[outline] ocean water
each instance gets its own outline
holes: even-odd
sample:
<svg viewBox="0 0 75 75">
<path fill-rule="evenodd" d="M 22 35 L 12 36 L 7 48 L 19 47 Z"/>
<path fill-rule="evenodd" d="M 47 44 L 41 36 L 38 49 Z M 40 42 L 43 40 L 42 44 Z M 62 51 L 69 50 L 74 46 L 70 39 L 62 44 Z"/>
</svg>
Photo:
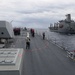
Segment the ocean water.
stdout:
<svg viewBox="0 0 75 75">
<path fill-rule="evenodd" d="M 69 34 L 69 35 L 60 33 L 52 32 L 51 33 L 49 29 L 35 29 L 35 31 L 38 35 L 42 36 L 42 33 L 45 32 L 46 38 L 47 39 L 52 42 L 61 47 L 71 51 L 74 50 L 75 50 L 75 34 L 71 34 L 73 35 Z"/>
</svg>

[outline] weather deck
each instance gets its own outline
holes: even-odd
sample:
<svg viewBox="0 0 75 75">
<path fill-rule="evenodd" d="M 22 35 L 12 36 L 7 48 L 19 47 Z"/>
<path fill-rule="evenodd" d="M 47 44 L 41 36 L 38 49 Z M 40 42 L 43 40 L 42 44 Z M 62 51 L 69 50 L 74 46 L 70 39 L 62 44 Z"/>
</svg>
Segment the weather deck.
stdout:
<svg viewBox="0 0 75 75">
<path fill-rule="evenodd" d="M 67 57 L 66 51 L 58 47 L 52 43 L 47 40 L 43 40 L 42 37 L 36 34 L 35 37 L 31 37 L 30 35 L 31 41 L 31 48 L 26 50 L 25 45 L 26 47 L 25 40 L 25 36 L 27 35 L 16 36 L 14 42 L 10 47 L 19 48 L 23 48 L 25 53 L 24 54 L 23 70 L 23 75 L 74 75 L 75 73 L 75 61 L 74 61 Z"/>
</svg>

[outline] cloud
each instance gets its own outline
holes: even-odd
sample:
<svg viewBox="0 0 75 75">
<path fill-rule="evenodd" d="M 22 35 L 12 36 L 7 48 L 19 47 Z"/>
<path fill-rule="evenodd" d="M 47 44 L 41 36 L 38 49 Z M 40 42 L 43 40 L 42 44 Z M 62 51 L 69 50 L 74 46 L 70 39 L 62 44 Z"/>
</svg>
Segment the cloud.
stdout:
<svg viewBox="0 0 75 75">
<path fill-rule="evenodd" d="M 38 28 L 38 27 L 40 28 L 45 27 L 47 28 L 51 22 L 52 23 L 53 23 L 58 21 L 62 19 L 65 19 L 65 15 L 69 13 L 72 14 L 72 19 L 74 19 L 75 21 L 75 12 L 74 14 L 75 10 L 74 11 L 75 7 L 75 1 L 73 0 L 67 0 L 69 1 L 64 0 L 60 1 L 62 0 L 22 0 L 24 1 L 18 0 L 6 0 L 8 1 L 4 0 L 0 0 L 0 20 L 5 20 L 11 22 L 13 20 L 12 24 L 14 25 L 12 26 L 23 26 L 23 27 L 25 26 L 30 27 L 34 27 Z"/>
</svg>

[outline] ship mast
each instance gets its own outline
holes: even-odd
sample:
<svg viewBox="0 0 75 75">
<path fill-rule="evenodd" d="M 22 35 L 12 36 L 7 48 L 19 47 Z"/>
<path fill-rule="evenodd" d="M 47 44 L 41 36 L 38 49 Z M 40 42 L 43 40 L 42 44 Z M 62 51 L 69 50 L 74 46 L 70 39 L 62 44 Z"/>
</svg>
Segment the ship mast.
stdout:
<svg viewBox="0 0 75 75">
<path fill-rule="evenodd" d="M 66 15 L 66 20 L 67 22 L 71 22 L 71 15 L 69 14 Z"/>
</svg>

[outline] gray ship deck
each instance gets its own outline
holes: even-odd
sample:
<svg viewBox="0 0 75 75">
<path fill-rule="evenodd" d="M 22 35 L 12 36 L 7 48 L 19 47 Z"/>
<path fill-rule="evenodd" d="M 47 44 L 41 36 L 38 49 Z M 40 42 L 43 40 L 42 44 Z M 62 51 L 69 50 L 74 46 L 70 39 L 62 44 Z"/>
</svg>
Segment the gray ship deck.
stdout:
<svg viewBox="0 0 75 75">
<path fill-rule="evenodd" d="M 55 45 L 51 43 L 47 40 L 42 40 L 42 37 L 36 34 L 34 38 L 33 37 L 29 37 L 31 38 L 31 48 L 27 50 L 25 48 L 25 36 L 21 35 L 22 36 L 18 36 L 14 37 L 16 38 L 16 42 L 14 39 L 14 43 L 9 47 L 21 48 L 24 48 L 24 53 L 25 51 L 24 55 L 23 70 L 23 75 L 74 75 L 75 73 L 75 61 L 74 61 L 67 57 L 67 55 L 65 51 Z"/>
</svg>

